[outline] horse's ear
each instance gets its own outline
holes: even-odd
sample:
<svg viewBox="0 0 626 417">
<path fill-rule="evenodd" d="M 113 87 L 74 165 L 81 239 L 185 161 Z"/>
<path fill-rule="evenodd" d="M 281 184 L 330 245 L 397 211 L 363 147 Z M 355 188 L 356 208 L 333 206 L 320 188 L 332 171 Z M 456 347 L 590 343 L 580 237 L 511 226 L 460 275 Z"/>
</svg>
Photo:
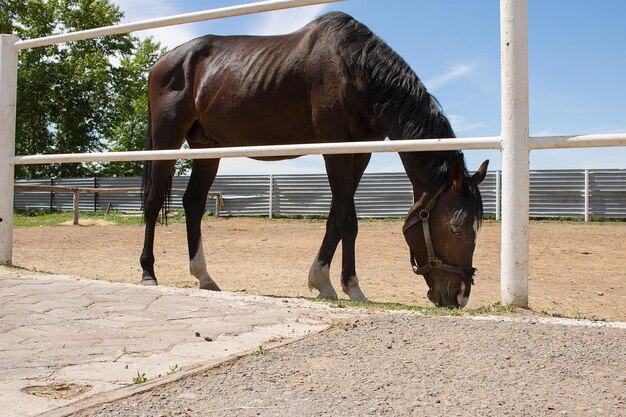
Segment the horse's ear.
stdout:
<svg viewBox="0 0 626 417">
<path fill-rule="evenodd" d="M 464 163 L 463 154 L 459 152 L 454 159 L 454 160 L 448 170 L 448 179 L 453 189 L 457 189 L 461 187 L 463 183 L 464 177 L 465 168 Z"/>
<path fill-rule="evenodd" d="M 473 180 L 474 184 L 478 186 L 481 182 L 482 183 L 486 176 L 489 162 L 489 160 L 485 160 L 481 165 L 479 168 L 472 177 L 472 182 Z"/>
</svg>

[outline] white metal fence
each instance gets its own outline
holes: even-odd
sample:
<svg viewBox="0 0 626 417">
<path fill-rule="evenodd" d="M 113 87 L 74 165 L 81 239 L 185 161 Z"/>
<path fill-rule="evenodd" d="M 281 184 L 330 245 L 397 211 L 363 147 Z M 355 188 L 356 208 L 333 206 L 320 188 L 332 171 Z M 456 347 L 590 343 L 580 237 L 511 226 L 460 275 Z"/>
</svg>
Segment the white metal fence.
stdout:
<svg viewBox="0 0 626 417">
<path fill-rule="evenodd" d="M 287 8 L 334 2 L 340 0 L 271 0 L 263 2 L 163 18 L 30 40 L 21 40 L 13 35 L 0 35 L 0 149 L 0 191 L 5 198 L 0 198 L 0 263 L 11 264 L 12 258 L 14 165 L 23 164 L 114 161 L 251 156 L 290 156 L 312 154 L 386 152 L 467 149 L 500 149 L 502 153 L 502 204 L 501 297 L 503 302 L 523 306 L 528 306 L 528 245 L 530 177 L 529 166 L 529 152 L 535 149 L 583 147 L 626 146 L 626 134 L 594 135 L 567 137 L 529 138 L 528 97 L 528 0 L 501 0 L 500 22 L 501 26 L 501 77 L 502 103 L 501 136 L 485 138 L 465 138 L 434 140 L 410 140 L 374 143 L 362 142 L 338 144 L 228 148 L 186 151 L 146 151 L 110 153 L 14 156 L 15 139 L 17 64 L 19 50 L 29 48 L 145 29 Z"/>
<path fill-rule="evenodd" d="M 615 218 L 626 219 L 626 170 L 543 170 L 530 172 L 530 217 L 544 217 Z M 326 175 L 321 174 L 294 174 L 290 175 L 239 175 L 217 176 L 211 191 L 220 191 L 224 204 L 219 214 L 223 216 L 326 216 L 330 207 L 331 194 Z M 357 213 L 359 217 L 404 217 L 413 203 L 412 186 L 404 173 L 366 173 L 356 194 Z M 80 193 L 80 211 L 139 211 L 141 207 L 141 196 L 139 192 L 113 194 Z M 72 193 L 15 190 L 14 207 L 19 210 L 33 209 L 44 210 L 73 210 Z M 135 188 L 141 185 L 141 177 L 98 178 L 86 178 L 45 180 L 18 180 L 15 184 L 97 188 Z M 501 190 L 497 190 L 500 171 L 491 171 L 480 186 L 482 195 L 485 215 L 498 218 Z M 173 188 L 186 188 L 189 176 L 174 177 Z M 182 195 L 173 195 L 171 208 L 182 209 Z M 213 212 L 216 208 L 214 197 L 207 200 L 207 210 Z"/>
</svg>

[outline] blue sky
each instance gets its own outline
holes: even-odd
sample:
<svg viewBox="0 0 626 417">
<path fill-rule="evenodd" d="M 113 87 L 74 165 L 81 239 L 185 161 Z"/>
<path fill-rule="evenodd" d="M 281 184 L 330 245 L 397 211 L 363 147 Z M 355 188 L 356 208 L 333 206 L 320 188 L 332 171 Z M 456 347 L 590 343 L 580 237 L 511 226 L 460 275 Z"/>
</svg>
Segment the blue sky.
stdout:
<svg viewBox="0 0 626 417">
<path fill-rule="evenodd" d="M 139 32 L 138 37 L 151 36 L 170 48 L 203 34 L 245 34 L 264 35 L 285 33 L 298 29 L 318 15 L 333 10 L 343 10 L 371 28 L 407 61 L 441 103 L 459 137 L 494 136 L 500 134 L 500 87 L 499 0 L 349 0 L 339 3 L 245 16 Z M 622 0 L 529 0 L 530 133 L 534 136 L 626 132 L 626 26 L 623 22 L 626 12 L 626 2 Z M 531 152 L 531 169 L 610 168 L 626 169 L 626 147 L 611 148 L 535 151 Z M 246 0 L 114 0 L 126 14 L 125 22 L 246 3 Z M 310 156 L 282 162 L 258 162 L 246 159 L 222 160 L 220 174 L 292 173 L 318 173 L 324 170 L 321 156 Z M 375 154 L 367 172 L 392 172 L 403 171 L 397 154 Z M 491 160 L 490 169 L 501 169 L 499 151 L 466 151 L 466 158 L 469 170 L 474 170 L 486 157 Z"/>
</svg>

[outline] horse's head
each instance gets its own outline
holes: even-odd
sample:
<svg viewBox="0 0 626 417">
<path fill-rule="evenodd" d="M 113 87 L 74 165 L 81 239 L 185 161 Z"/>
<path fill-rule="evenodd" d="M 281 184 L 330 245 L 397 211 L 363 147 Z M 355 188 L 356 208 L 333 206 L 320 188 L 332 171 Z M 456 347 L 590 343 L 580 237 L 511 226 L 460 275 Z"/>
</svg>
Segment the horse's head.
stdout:
<svg viewBox="0 0 626 417">
<path fill-rule="evenodd" d="M 462 155 L 460 153 L 448 167 L 446 179 L 435 192 L 423 194 L 409 211 L 403 229 L 405 238 L 410 249 L 412 267 L 415 273 L 423 275 L 429 288 L 427 296 L 436 306 L 455 307 L 463 308 L 469 300 L 475 270 L 471 265 L 482 214 L 482 200 L 477 186 L 484 180 L 489 160 L 485 161 L 471 178 L 467 173 Z"/>
</svg>

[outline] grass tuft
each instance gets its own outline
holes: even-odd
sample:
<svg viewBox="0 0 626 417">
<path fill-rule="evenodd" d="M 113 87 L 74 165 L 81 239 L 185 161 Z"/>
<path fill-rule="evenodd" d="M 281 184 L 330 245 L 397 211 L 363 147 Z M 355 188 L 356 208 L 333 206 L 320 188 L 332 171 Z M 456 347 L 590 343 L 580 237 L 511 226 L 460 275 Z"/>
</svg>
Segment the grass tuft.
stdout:
<svg viewBox="0 0 626 417">
<path fill-rule="evenodd" d="M 139 374 L 141 373 L 137 372 L 137 376 L 133 378 L 133 383 L 136 384 L 140 384 L 146 382 L 148 378 L 146 377 L 145 373 Z"/>
<path fill-rule="evenodd" d="M 73 220 L 73 213 L 70 211 L 62 211 L 52 212 L 41 210 L 16 211 L 14 214 L 14 227 L 40 227 L 65 226 Z M 112 224 L 119 225 L 139 225 L 143 223 L 143 216 L 140 212 L 131 214 L 119 212 L 111 212 L 107 213 L 100 211 L 94 212 L 81 212 L 79 218 L 79 222 L 94 221 L 105 221 Z M 168 223 L 179 223 L 185 221 L 184 211 L 172 211 L 168 213 Z"/>
<path fill-rule="evenodd" d="M 175 373 L 180 372 L 184 369 L 183 368 L 178 366 L 178 364 L 169 367 L 171 368 L 165 373 L 168 375 L 174 374 Z"/>
<path fill-rule="evenodd" d="M 498 302 L 491 305 L 483 306 L 473 309 L 464 309 L 440 307 L 427 307 L 413 306 L 396 303 L 362 302 L 356 301 L 309 298 L 312 301 L 323 302 L 339 308 L 346 307 L 359 307 L 371 310 L 395 310 L 414 311 L 425 315 L 438 316 L 466 316 L 509 313 L 513 313 L 517 312 L 517 307 L 510 305 L 504 305 Z"/>
</svg>

